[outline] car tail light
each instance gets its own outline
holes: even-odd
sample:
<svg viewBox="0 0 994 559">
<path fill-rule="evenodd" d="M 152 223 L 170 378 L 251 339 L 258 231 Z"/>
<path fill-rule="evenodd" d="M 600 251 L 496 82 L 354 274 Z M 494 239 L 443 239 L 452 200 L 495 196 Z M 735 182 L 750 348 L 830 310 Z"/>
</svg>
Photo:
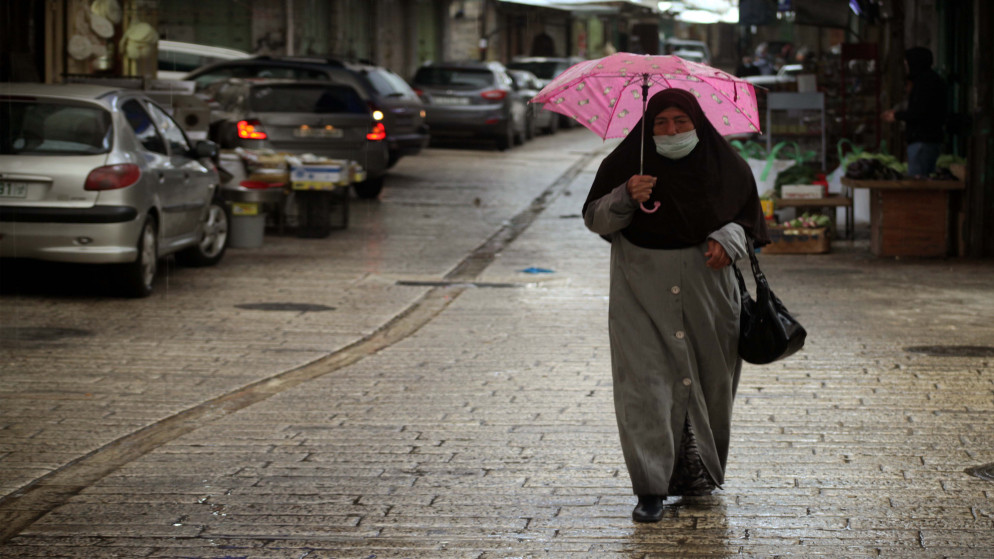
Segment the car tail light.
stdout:
<svg viewBox="0 0 994 559">
<path fill-rule="evenodd" d="M 254 181 L 249 180 L 245 180 L 238 183 L 243 187 L 248 189 L 259 190 L 274 188 L 283 188 L 286 184 L 282 182 Z"/>
<path fill-rule="evenodd" d="M 240 120 L 236 125 L 238 137 L 242 139 L 248 139 L 261 140 L 267 138 L 267 134 L 262 128 L 260 122 L 256 120 Z"/>
<path fill-rule="evenodd" d="M 381 122 L 377 122 L 372 128 L 371 132 L 366 135 L 367 139 L 373 141 L 380 141 L 386 139 L 386 133 L 384 124 Z"/>
<path fill-rule="evenodd" d="M 412 88 L 415 93 L 420 97 L 424 97 L 424 95 L 425 95 L 423 90 L 418 88 Z"/>
<path fill-rule="evenodd" d="M 482 93 L 481 94 L 482 97 L 489 100 L 500 100 L 504 99 L 507 95 L 507 91 L 503 90 L 490 90 Z"/>
<path fill-rule="evenodd" d="M 88 175 L 84 184 L 84 190 L 91 191 L 98 191 L 118 189 L 127 187 L 136 183 L 139 179 L 141 175 L 141 170 L 136 164 L 118 164 L 95 168 Z"/>
</svg>

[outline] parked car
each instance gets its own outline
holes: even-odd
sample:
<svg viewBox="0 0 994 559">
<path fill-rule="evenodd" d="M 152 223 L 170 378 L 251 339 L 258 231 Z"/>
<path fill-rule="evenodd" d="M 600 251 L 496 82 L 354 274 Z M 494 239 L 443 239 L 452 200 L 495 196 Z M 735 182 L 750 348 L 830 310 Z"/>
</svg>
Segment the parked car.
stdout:
<svg viewBox="0 0 994 559">
<path fill-rule="evenodd" d="M 373 198 L 380 194 L 387 167 L 388 153 L 383 122 L 375 119 L 369 106 L 354 87 L 345 84 L 311 80 L 247 79 L 233 78 L 213 84 L 209 89 L 217 106 L 213 112 L 209 136 L 223 148 L 271 149 L 280 152 L 299 154 L 310 153 L 330 159 L 344 159 L 358 162 L 366 171 L 368 179 L 352 186 L 360 198 Z"/>
<path fill-rule="evenodd" d="M 768 88 L 785 84 L 792 83 L 797 81 L 797 76 L 804 72 L 804 66 L 801 64 L 788 64 L 782 66 L 774 75 L 763 75 L 749 76 L 741 78 L 753 84 Z"/>
<path fill-rule="evenodd" d="M 687 61 L 703 64 L 707 64 L 705 55 L 700 50 L 676 50 L 671 52 L 671 54 Z"/>
<path fill-rule="evenodd" d="M 583 59 L 578 57 L 516 57 L 506 66 L 510 69 L 523 70 L 533 73 L 540 81 L 540 85 L 543 87 L 553 79 L 573 65 L 583 61 Z"/>
<path fill-rule="evenodd" d="M 685 59 L 704 64 L 710 65 L 712 57 L 711 52 L 708 46 L 704 41 L 688 39 L 672 38 L 667 38 L 662 42 L 661 51 L 664 54 L 673 54 Z"/>
<path fill-rule="evenodd" d="M 180 80 L 192 71 L 206 65 L 225 60 L 249 58 L 251 54 L 239 50 L 222 47 L 164 40 L 160 40 L 157 45 L 158 53 L 158 70 L 157 75 L 158 79 Z"/>
<path fill-rule="evenodd" d="M 160 107 L 138 91 L 91 85 L 55 85 L 16 83 L 5 85 L 0 95 L 4 125 L 0 130 L 0 257 L 112 265 L 125 294 L 144 297 L 151 293 L 159 257 L 173 253 L 190 266 L 216 265 L 225 253 L 228 235 L 228 214 L 218 195 L 217 146 L 208 140 L 192 145 L 178 124 Z"/>
<path fill-rule="evenodd" d="M 526 128 L 526 104 L 517 93 L 514 83 L 501 63 L 469 61 L 462 62 L 428 63 L 419 68 L 411 81 L 414 89 L 426 104 L 427 121 L 433 136 L 464 137 L 481 137 L 494 139 L 499 150 L 505 150 L 516 144 L 524 143 Z"/>
<path fill-rule="evenodd" d="M 509 69 L 525 70 L 534 74 L 539 80 L 540 90 L 553 79 L 572 66 L 585 60 L 578 57 L 515 57 L 508 65 Z M 580 125 L 571 117 L 564 115 L 558 115 L 558 128 L 571 128 Z"/>
<path fill-rule="evenodd" d="M 540 131 L 547 134 L 554 134 L 558 128 L 559 114 L 545 109 L 542 104 L 528 102 L 542 89 L 541 81 L 532 73 L 524 70 L 507 70 L 514 81 L 519 95 L 527 103 L 526 122 L 526 139 L 531 139 Z"/>
<path fill-rule="evenodd" d="M 278 78 L 302 80 L 328 80 L 350 85 L 357 89 L 370 106 L 374 115 L 385 124 L 387 146 L 389 155 L 387 167 L 391 167 L 403 156 L 416 155 L 429 143 L 429 130 L 425 123 L 425 108 L 418 96 L 402 78 L 385 68 L 364 62 L 348 61 L 332 58 L 286 57 L 258 56 L 253 58 L 221 62 L 199 69 L 185 77 L 196 82 L 199 90 L 212 83 L 232 77 L 247 78 Z M 382 176 L 374 179 L 382 189 Z M 369 191 L 378 190 L 373 184 L 364 189 Z"/>
</svg>

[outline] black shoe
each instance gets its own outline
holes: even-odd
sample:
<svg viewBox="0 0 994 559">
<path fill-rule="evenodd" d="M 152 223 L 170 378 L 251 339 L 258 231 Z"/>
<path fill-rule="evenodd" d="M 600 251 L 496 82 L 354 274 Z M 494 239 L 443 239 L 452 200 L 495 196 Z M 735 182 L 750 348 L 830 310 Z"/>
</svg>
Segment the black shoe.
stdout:
<svg viewBox="0 0 994 559">
<path fill-rule="evenodd" d="M 663 503 L 666 496 L 660 496 L 647 495 L 643 496 L 639 496 L 639 501 L 632 514 L 632 518 L 636 522 L 652 523 L 660 521 L 663 515 Z"/>
</svg>

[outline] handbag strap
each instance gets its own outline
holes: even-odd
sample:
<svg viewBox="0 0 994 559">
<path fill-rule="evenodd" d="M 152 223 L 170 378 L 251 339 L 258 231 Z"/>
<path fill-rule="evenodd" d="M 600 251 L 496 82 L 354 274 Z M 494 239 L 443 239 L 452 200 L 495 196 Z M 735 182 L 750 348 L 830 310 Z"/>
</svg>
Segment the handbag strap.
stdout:
<svg viewBox="0 0 994 559">
<path fill-rule="evenodd" d="M 749 257 L 754 278 L 758 284 L 761 280 L 765 282 L 765 275 L 760 268 L 758 260 L 755 254 L 755 250 L 753 247 L 752 239 L 747 236 L 747 252 Z"/>
<path fill-rule="evenodd" d="M 760 291 L 764 291 L 769 292 L 772 297 L 776 297 L 769 288 L 769 285 L 764 273 L 761 269 L 753 247 L 753 243 L 752 239 L 746 236 L 747 250 L 756 287 L 758 296 Z M 748 294 L 748 290 L 742 274 L 737 265 L 733 262 L 732 266 L 742 293 Z"/>
<path fill-rule="evenodd" d="M 743 276 L 741 272 L 735 263 L 732 264 L 733 270 L 735 275 L 740 289 L 740 293 L 744 296 L 748 295 L 748 289 Z"/>
</svg>

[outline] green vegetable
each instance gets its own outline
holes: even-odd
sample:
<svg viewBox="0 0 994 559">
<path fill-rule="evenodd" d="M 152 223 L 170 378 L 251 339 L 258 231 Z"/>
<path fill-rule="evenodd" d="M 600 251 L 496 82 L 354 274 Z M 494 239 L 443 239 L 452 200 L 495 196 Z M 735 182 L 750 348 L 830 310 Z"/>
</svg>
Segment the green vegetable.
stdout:
<svg viewBox="0 0 994 559">
<path fill-rule="evenodd" d="M 831 217 L 821 214 L 812 214 L 805 212 L 804 214 L 783 224 L 785 227 L 792 228 L 811 228 L 826 227 L 831 224 Z"/>
<path fill-rule="evenodd" d="M 796 164 L 778 173 L 774 183 L 774 190 L 777 197 L 781 197 L 781 187 L 785 184 L 811 184 L 817 177 L 815 171 L 809 167 L 803 164 Z"/>
<path fill-rule="evenodd" d="M 938 157 L 936 164 L 936 168 L 949 168 L 953 164 L 966 164 L 967 160 L 965 158 L 951 154 L 943 154 Z"/>
</svg>

